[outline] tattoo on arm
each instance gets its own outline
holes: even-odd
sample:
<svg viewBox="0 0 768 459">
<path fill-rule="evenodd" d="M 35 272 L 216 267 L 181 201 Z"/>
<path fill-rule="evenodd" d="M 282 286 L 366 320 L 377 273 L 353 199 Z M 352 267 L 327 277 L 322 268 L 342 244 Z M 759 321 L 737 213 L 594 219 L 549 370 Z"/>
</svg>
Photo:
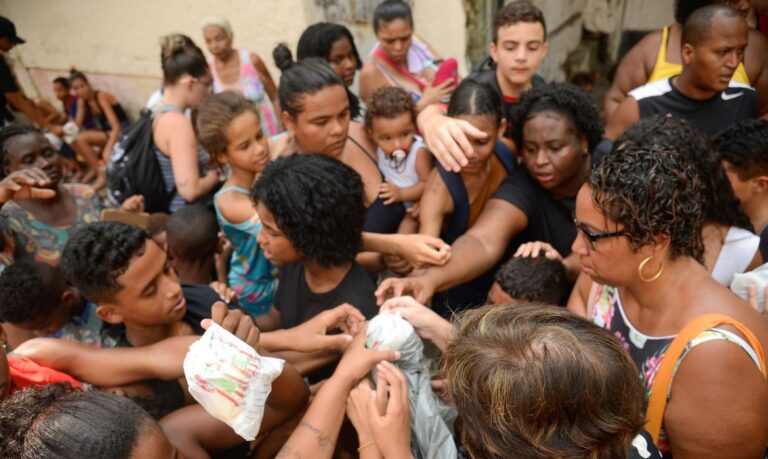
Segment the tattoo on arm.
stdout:
<svg viewBox="0 0 768 459">
<path fill-rule="evenodd" d="M 300 427 L 304 427 L 312 432 L 316 435 L 316 439 L 319 445 L 323 448 L 329 445 L 332 445 L 332 439 L 321 431 L 321 430 L 309 423 L 302 420 L 299 424 Z"/>
</svg>

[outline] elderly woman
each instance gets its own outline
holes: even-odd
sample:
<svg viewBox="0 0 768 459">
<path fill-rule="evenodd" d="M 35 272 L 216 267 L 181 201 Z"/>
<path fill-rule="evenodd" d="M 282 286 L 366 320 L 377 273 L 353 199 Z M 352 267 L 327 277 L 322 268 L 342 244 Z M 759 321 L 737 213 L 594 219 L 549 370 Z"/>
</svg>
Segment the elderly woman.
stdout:
<svg viewBox="0 0 768 459">
<path fill-rule="evenodd" d="M 203 21 L 202 29 L 207 49 L 213 57 L 208 61 L 214 81 L 213 92 L 218 93 L 227 90 L 237 90 L 256 103 L 260 110 L 260 115 L 263 131 L 268 135 L 274 135 L 282 131 L 282 127 L 279 117 L 279 106 L 276 87 L 272 78 L 264 63 L 258 55 L 244 48 L 238 49 L 233 48 L 233 32 L 229 22 L 221 16 L 211 16 Z"/>
<path fill-rule="evenodd" d="M 765 365 L 762 350 L 768 343 L 768 325 L 752 308 L 715 280 L 704 265 L 705 248 L 702 238 L 706 202 L 695 166 L 676 150 L 661 146 L 641 146 L 628 142 L 595 169 L 577 195 L 575 215 L 578 235 L 572 246 L 583 271 L 568 304 L 569 309 L 584 314 L 616 337 L 633 358 L 648 399 L 667 403 L 656 414 L 658 446 L 666 456 L 708 458 L 724 457 L 735 458 L 761 457 L 768 443 L 768 387 L 764 379 Z M 704 314 L 718 314 L 717 319 L 694 330 L 688 324 L 699 323 Z M 664 371 L 665 359 L 678 334 L 691 335 L 678 341 Z M 662 388 L 654 384 L 657 377 L 668 380 Z"/>
</svg>

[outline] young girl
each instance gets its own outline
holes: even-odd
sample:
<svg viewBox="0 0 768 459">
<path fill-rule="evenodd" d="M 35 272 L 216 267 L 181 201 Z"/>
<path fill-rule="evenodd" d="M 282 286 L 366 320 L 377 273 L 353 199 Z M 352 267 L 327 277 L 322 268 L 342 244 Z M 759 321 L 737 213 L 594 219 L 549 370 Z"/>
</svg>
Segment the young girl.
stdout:
<svg viewBox="0 0 768 459">
<path fill-rule="evenodd" d="M 421 203 L 419 233 L 428 235 L 438 236 L 448 243 L 452 243 L 474 224 L 485 206 L 509 172 L 494 152 L 497 137 L 503 132 L 506 123 L 501 114 L 501 104 L 498 95 L 491 86 L 471 80 L 465 80 L 458 86 L 450 100 L 448 108 L 449 116 L 466 121 L 486 134 L 485 140 L 473 140 L 474 155 L 460 173 L 450 172 L 438 165 L 430 174 Z M 438 308 L 447 301 L 453 309 L 475 304 L 481 305 L 492 280 L 492 276 L 481 276 L 476 289 L 473 282 L 461 285 L 449 291 L 435 303 Z"/>
<path fill-rule="evenodd" d="M 377 146 L 376 151 L 378 166 L 386 180 L 380 186 L 380 196 L 386 205 L 402 201 L 407 209 L 420 200 L 428 177 L 432 168 L 431 158 L 421 138 L 416 135 L 416 113 L 414 101 L 403 89 L 396 87 L 383 87 L 374 93 L 365 118 L 366 130 Z M 413 225 L 408 225 L 415 231 L 417 222 L 413 221 Z"/>
<path fill-rule="evenodd" d="M 238 92 L 226 91 L 209 97 L 199 108 L 197 123 L 198 139 L 219 165 L 228 164 L 232 174 L 213 199 L 219 224 L 234 248 L 228 279 L 229 286 L 238 294 L 240 304 L 253 315 L 261 315 L 267 313 L 273 301 L 275 286 L 274 266 L 265 257 L 256 240 L 263 226 L 250 199 L 250 190 L 257 176 L 264 168 L 269 158 L 269 150 L 255 105 Z"/>
</svg>

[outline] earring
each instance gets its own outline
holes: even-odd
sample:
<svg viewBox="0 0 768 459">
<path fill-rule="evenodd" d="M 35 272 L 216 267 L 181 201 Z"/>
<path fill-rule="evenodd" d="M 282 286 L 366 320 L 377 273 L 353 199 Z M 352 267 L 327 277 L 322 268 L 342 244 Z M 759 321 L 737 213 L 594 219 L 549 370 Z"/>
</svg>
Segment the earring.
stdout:
<svg viewBox="0 0 768 459">
<path fill-rule="evenodd" d="M 662 262 L 660 267 L 658 271 L 654 275 L 650 277 L 643 277 L 643 271 L 645 267 L 650 260 L 654 258 L 654 256 L 648 256 L 639 264 L 637 269 L 638 275 L 641 281 L 649 283 L 654 281 L 658 279 L 661 275 L 663 271 L 664 267 L 664 263 Z"/>
</svg>

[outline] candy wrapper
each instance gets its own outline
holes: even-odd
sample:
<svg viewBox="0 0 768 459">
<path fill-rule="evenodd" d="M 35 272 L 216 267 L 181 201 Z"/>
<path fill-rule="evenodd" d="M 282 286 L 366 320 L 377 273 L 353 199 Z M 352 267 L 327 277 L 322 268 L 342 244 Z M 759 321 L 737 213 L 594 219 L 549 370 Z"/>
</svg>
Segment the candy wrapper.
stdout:
<svg viewBox="0 0 768 459">
<path fill-rule="evenodd" d="M 194 398 L 209 414 L 230 426 L 239 436 L 249 441 L 254 440 L 259 431 L 267 398 L 271 391 L 271 383 L 282 373 L 284 360 L 260 356 L 254 349 L 218 325 L 212 324 L 200 339 L 191 345 L 184 361 L 183 366 L 190 393 Z"/>
<path fill-rule="evenodd" d="M 395 351 L 399 350 L 406 341 L 415 331 L 412 325 L 404 319 L 399 311 L 391 312 L 386 311 L 371 319 L 368 324 L 365 344 L 367 348 L 375 351 L 384 350 L 390 350 Z"/>
</svg>

